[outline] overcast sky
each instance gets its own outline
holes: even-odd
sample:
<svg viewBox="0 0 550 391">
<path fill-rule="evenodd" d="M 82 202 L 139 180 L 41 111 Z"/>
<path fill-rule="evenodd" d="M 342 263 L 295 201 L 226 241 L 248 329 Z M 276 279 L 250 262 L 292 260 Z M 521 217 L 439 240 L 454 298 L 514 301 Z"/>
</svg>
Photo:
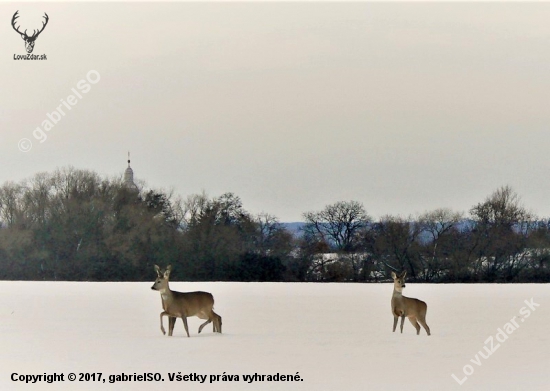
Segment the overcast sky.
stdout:
<svg viewBox="0 0 550 391">
<path fill-rule="evenodd" d="M 28 178 L 36 173 L 70 165 L 110 176 L 123 174 L 127 153 L 130 149 L 135 177 L 155 188 L 174 189 L 181 197 L 205 191 L 212 197 L 230 191 L 241 197 L 245 208 L 253 213 L 268 212 L 283 221 L 300 221 L 304 212 L 318 210 L 336 201 L 357 200 L 375 219 L 386 214 L 410 215 L 445 206 L 465 212 L 500 186 L 510 185 L 520 194 L 526 207 L 541 216 L 550 217 L 550 22 L 550 3 L 228 3 L 0 3 L 0 183 Z M 9 24 L 18 9 L 22 28 L 39 28 L 43 11 L 49 15 L 49 23 L 36 41 L 33 54 L 47 54 L 47 61 L 16 61 L 13 56 L 25 54 L 25 43 Z M 81 96 L 40 142 L 35 129 L 71 95 L 73 87 Z M 76 85 L 88 75 L 95 82 L 99 73 L 101 79 L 84 94 Z"/>
</svg>

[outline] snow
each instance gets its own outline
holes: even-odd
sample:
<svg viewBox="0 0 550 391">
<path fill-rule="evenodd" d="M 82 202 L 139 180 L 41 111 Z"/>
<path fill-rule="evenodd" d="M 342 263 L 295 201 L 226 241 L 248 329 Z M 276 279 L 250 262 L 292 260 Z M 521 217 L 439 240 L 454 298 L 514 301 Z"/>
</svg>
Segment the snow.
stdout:
<svg viewBox="0 0 550 391">
<path fill-rule="evenodd" d="M 392 333 L 393 318 L 390 309 L 392 284 L 226 283 L 222 282 L 198 283 L 172 282 L 171 289 L 183 291 L 204 290 L 212 293 L 216 300 L 215 311 L 223 317 L 223 334 L 213 334 L 211 324 L 197 335 L 200 318 L 189 318 L 191 338 L 185 336 L 182 322 L 178 318 L 173 337 L 161 335 L 159 319 L 161 301 L 159 293 L 150 289 L 152 283 L 5 282 L 0 283 L 0 390 L 308 390 L 519 390 L 546 390 L 550 360 L 548 325 L 550 318 L 550 284 L 498 285 L 429 285 L 408 283 L 403 294 L 426 301 L 428 305 L 427 322 L 433 334 L 428 337 L 423 329 L 418 337 L 412 325 L 406 320 L 404 334 Z M 490 337 L 497 346 L 497 332 L 513 319 L 519 325 L 487 360 L 479 356 Z M 109 383 L 109 375 L 154 373 L 159 372 L 165 381 Z M 64 382 L 27 384 L 10 380 L 13 373 L 20 375 L 64 374 Z M 298 372 L 303 382 L 245 382 L 242 375 L 294 375 Z M 66 377 L 71 373 L 101 373 L 106 382 L 69 382 Z M 168 381 L 168 373 L 208 375 L 205 383 Z M 239 381 L 209 383 L 210 375 L 224 375 L 239 375 Z M 453 376 L 463 381 L 465 365 L 471 365 L 473 372 L 460 386 Z M 520 312 L 531 299 L 535 305 L 526 319 Z"/>
</svg>

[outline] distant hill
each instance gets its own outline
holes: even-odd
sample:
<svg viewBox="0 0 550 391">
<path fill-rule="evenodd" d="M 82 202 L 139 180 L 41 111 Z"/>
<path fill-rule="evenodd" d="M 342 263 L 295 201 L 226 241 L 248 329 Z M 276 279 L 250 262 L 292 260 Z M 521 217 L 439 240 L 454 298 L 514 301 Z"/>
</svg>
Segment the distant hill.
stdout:
<svg viewBox="0 0 550 391">
<path fill-rule="evenodd" d="M 282 222 L 282 226 L 296 237 L 301 237 L 302 233 L 301 228 L 305 226 L 306 223 L 302 222 Z M 456 226 L 459 231 L 464 231 L 471 228 L 472 224 L 476 224 L 470 219 L 465 219 L 459 222 L 458 222 Z M 421 241 L 425 243 L 430 242 L 432 239 L 428 232 L 423 232 L 420 236 Z"/>
<path fill-rule="evenodd" d="M 306 224 L 303 222 L 284 222 L 282 223 L 281 223 L 284 228 L 290 232 L 296 237 L 301 237 L 302 233 L 300 229 Z"/>
</svg>

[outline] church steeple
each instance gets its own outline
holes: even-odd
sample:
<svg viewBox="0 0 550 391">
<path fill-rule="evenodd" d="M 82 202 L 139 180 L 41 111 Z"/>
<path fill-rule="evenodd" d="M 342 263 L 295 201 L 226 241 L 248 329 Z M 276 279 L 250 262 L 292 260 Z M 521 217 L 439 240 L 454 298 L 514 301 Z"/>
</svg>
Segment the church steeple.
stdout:
<svg viewBox="0 0 550 391">
<path fill-rule="evenodd" d="M 128 188 L 134 190 L 138 190 L 138 189 L 134 182 L 133 177 L 133 171 L 131 167 L 130 166 L 130 152 L 128 152 L 128 166 L 125 171 L 124 176 L 124 185 Z"/>
</svg>

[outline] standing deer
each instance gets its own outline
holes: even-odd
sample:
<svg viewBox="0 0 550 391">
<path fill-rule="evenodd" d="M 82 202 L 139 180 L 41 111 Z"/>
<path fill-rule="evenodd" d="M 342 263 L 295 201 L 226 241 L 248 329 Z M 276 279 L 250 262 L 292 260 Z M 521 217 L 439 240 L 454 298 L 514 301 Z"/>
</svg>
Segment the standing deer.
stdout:
<svg viewBox="0 0 550 391">
<path fill-rule="evenodd" d="M 423 301 L 413 298 L 409 298 L 402 295 L 402 291 L 405 286 L 405 281 L 406 271 L 402 271 L 401 275 L 396 275 L 393 271 L 391 274 L 394 281 L 394 288 L 391 301 L 392 313 L 394 317 L 393 332 L 395 332 L 399 316 L 401 319 L 400 329 L 402 334 L 403 330 L 404 320 L 406 316 L 416 329 L 419 336 L 420 332 L 420 327 L 419 323 L 423 326 L 429 337 L 430 333 L 430 329 L 425 321 L 427 309 L 427 304 Z"/>
<path fill-rule="evenodd" d="M 163 324 L 163 316 L 169 317 L 169 331 L 168 335 L 172 336 L 176 318 L 181 317 L 188 337 L 190 337 L 188 329 L 187 317 L 195 316 L 208 320 L 199 327 L 198 332 L 199 334 L 207 324 L 213 322 L 213 331 L 221 333 L 222 323 L 222 318 L 213 311 L 214 299 L 211 293 L 199 291 L 195 292 L 179 292 L 170 290 L 169 285 L 169 277 L 171 270 L 170 264 L 163 273 L 158 266 L 154 266 L 158 276 L 154 284 L 151 289 L 161 292 L 162 305 L 164 310 L 160 315 L 161 330 L 163 334 L 166 334 Z"/>
</svg>

